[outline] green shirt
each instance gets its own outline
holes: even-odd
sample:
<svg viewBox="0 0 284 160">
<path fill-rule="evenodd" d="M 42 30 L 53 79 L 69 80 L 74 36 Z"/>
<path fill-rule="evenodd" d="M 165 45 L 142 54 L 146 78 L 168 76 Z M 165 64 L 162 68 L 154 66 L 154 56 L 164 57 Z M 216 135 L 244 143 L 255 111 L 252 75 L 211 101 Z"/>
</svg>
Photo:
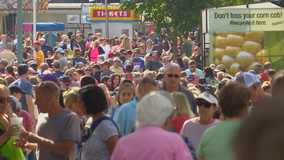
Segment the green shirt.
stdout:
<svg viewBox="0 0 284 160">
<path fill-rule="evenodd" d="M 226 120 L 222 122 L 213 126 L 206 130 L 201 140 L 198 150 L 198 155 L 204 156 L 205 160 L 228 160 L 233 159 L 231 153 L 231 143 L 235 133 L 242 121 L 238 120 Z"/>
<path fill-rule="evenodd" d="M 181 50 L 181 54 L 186 53 L 186 56 L 189 57 L 192 55 L 192 44 L 187 41 L 183 43 L 182 46 Z"/>
</svg>

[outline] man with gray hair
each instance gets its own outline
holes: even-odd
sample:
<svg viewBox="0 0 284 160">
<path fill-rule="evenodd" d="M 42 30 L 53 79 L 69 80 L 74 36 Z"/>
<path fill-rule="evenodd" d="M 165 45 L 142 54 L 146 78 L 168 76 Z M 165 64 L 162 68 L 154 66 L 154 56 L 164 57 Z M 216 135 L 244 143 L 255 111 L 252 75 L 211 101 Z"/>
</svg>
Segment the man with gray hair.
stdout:
<svg viewBox="0 0 284 160">
<path fill-rule="evenodd" d="M 182 87 L 179 83 L 180 83 L 180 67 L 179 65 L 174 63 L 171 63 L 166 66 L 166 69 L 164 73 L 165 84 L 160 88 L 160 90 L 164 90 L 171 93 L 174 92 L 180 92 L 184 93 L 187 97 L 189 103 L 191 107 L 191 109 L 195 115 L 198 115 L 196 106 L 194 97 L 191 91 L 190 91 L 186 88 Z"/>
<path fill-rule="evenodd" d="M 47 117 L 39 119 L 37 130 L 37 134 L 25 131 L 21 132 L 21 139 L 14 145 L 31 149 L 37 149 L 37 159 L 46 160 L 54 159 L 59 160 L 71 159 L 75 159 L 75 143 L 79 141 L 80 134 L 79 123 L 77 115 L 73 112 L 68 109 L 64 109 L 60 106 L 59 101 L 60 90 L 58 85 L 56 83 L 49 81 L 45 81 L 38 86 L 34 88 L 36 96 L 36 103 L 39 109 L 43 113 L 48 113 Z"/>
<path fill-rule="evenodd" d="M 179 134 L 173 133 L 167 131 L 168 127 L 171 123 L 171 118 L 174 111 L 174 106 L 171 102 L 166 96 L 162 95 L 157 92 L 151 92 L 151 93 L 142 98 L 142 100 L 138 103 L 136 111 L 137 115 L 137 131 L 119 140 L 112 154 L 111 160 L 117 160 L 121 159 L 130 160 L 137 159 L 135 160 L 154 159 L 162 159 L 191 160 L 193 159 L 190 152 L 188 148 Z M 148 145 L 152 149 L 141 149 Z M 166 144 L 160 142 L 166 142 L 167 146 Z"/>
<path fill-rule="evenodd" d="M 137 104 L 145 95 L 151 91 L 157 90 L 157 85 L 156 81 L 148 77 L 144 77 L 140 82 L 138 86 L 137 95 L 132 101 L 122 105 L 117 111 L 114 116 L 114 120 L 117 124 L 120 131 L 123 135 L 126 135 L 132 132 L 134 128 L 136 121 L 136 108 Z"/>
</svg>

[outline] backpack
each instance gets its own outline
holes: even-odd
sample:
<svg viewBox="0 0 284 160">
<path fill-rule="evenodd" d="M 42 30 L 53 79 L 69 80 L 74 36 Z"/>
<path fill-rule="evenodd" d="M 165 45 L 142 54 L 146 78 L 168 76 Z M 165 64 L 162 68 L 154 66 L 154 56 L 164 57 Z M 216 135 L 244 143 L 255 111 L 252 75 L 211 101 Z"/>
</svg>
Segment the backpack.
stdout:
<svg viewBox="0 0 284 160">
<path fill-rule="evenodd" d="M 108 120 L 112 122 L 115 126 L 117 129 L 119 138 L 123 137 L 122 136 L 122 135 L 119 130 L 116 123 L 115 123 L 113 119 L 107 116 L 103 117 L 102 117 L 96 121 L 91 124 L 91 126 L 87 126 L 85 129 L 85 130 L 82 134 L 82 138 L 80 142 L 78 144 L 77 148 L 78 152 L 76 156 L 76 160 L 83 160 L 87 159 L 85 157 L 85 153 L 83 149 L 83 143 L 87 141 L 92 134 L 93 132 L 100 123 L 104 120 Z"/>
<path fill-rule="evenodd" d="M 97 58 L 99 55 L 99 49 L 98 51 L 99 45 L 98 47 L 94 47 L 90 52 L 90 61 L 93 62 L 97 62 Z"/>
</svg>

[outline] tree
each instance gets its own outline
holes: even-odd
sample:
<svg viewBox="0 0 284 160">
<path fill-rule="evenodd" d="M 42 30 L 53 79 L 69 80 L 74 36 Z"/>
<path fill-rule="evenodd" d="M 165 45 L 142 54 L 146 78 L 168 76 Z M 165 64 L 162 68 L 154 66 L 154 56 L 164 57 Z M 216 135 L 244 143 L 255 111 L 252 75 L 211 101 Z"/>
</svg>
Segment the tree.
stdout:
<svg viewBox="0 0 284 160">
<path fill-rule="evenodd" d="M 192 29 L 194 27 L 200 26 L 201 22 L 201 16 L 200 11 L 207 8 L 212 7 L 217 7 L 222 6 L 243 4 L 250 3 L 254 2 L 256 0 L 134 0 L 130 1 L 126 1 L 121 3 L 121 8 L 127 10 L 131 10 L 140 15 L 144 15 L 144 21 L 148 21 L 153 23 L 156 27 L 156 31 L 159 33 L 161 28 L 167 27 L 171 29 L 171 33 L 168 33 L 169 39 L 173 41 L 173 46 L 174 58 L 176 57 L 177 49 L 177 37 L 181 35 L 187 35 Z"/>
</svg>

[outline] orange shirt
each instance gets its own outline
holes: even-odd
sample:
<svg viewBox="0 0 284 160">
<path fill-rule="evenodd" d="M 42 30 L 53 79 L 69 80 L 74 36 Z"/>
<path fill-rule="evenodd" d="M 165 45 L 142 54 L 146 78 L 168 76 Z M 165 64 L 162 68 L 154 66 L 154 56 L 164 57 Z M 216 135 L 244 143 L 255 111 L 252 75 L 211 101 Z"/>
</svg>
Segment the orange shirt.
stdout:
<svg viewBox="0 0 284 160">
<path fill-rule="evenodd" d="M 36 53 L 35 60 L 37 63 L 37 58 L 40 58 L 40 64 L 44 62 L 44 52 L 43 54 L 42 50 L 40 50 Z M 37 68 L 40 69 L 40 65 L 39 64 Z"/>
</svg>

